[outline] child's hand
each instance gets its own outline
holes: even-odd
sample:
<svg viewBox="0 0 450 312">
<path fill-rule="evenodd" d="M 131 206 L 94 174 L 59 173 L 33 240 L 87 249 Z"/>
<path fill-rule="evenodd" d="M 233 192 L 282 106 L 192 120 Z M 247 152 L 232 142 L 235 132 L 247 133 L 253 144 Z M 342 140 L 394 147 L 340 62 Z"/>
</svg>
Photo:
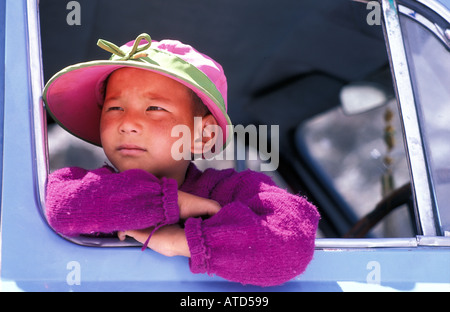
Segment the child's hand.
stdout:
<svg viewBox="0 0 450 312">
<path fill-rule="evenodd" d="M 184 230 L 178 224 L 163 226 L 153 233 L 148 243 L 148 248 L 149 248 L 165 256 L 175 256 L 179 255 L 183 256 L 190 257 L 190 253 Z M 184 192 L 178 190 L 178 203 L 180 210 L 180 219 L 186 219 L 190 217 L 195 217 L 207 215 L 211 216 L 217 213 L 222 208 L 216 201 L 207 199 Z M 118 237 L 122 242 L 127 235 L 144 244 L 152 232 L 154 228 L 153 227 L 145 229 L 139 230 L 118 231 Z"/>
<path fill-rule="evenodd" d="M 174 256 L 183 256 L 190 257 L 190 253 L 184 230 L 178 225 L 167 225 L 154 232 L 149 241 L 147 247 L 163 255 L 171 257 Z M 149 236 L 153 232 L 153 227 L 146 229 L 140 230 L 118 231 L 118 237 L 122 242 L 126 236 L 131 237 L 143 244 L 144 244 Z"/>
<path fill-rule="evenodd" d="M 216 214 L 222 207 L 217 202 L 213 200 L 207 199 L 184 192 L 178 190 L 178 203 L 180 210 L 180 219 L 184 220 L 190 217 L 197 217 L 207 215 L 211 216 Z"/>
</svg>

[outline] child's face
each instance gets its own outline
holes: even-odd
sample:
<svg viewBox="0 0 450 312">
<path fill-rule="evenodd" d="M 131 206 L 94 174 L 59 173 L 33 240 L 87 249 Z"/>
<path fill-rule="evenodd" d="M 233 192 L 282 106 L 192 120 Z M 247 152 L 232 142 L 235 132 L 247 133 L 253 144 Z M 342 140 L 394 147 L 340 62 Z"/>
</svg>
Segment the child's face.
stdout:
<svg viewBox="0 0 450 312">
<path fill-rule="evenodd" d="M 185 177 L 186 161 L 175 161 L 171 155 L 172 144 L 179 139 L 171 136 L 172 128 L 177 125 L 187 125 L 192 131 L 194 122 L 192 98 L 188 88 L 174 80 L 153 72 L 132 68 L 124 68 L 118 70 L 111 75 L 108 81 L 104 105 L 102 109 L 100 128 L 101 139 L 103 148 L 107 157 L 120 172 L 130 169 L 143 169 L 153 174 L 159 178 L 164 177 L 177 179 Z"/>
</svg>

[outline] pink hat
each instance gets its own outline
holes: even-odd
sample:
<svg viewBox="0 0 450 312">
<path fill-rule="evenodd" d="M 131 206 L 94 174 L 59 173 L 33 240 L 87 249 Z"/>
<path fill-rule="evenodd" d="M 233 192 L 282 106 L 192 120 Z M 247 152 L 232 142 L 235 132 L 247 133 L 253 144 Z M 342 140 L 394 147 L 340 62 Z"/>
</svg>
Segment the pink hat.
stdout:
<svg viewBox="0 0 450 312">
<path fill-rule="evenodd" d="M 156 72 L 176 80 L 194 91 L 201 99 L 216 119 L 223 132 L 224 147 L 230 140 L 229 126 L 231 122 L 227 113 L 227 82 L 221 65 L 209 57 L 199 52 L 190 46 L 174 40 L 152 41 L 148 34 L 141 34 L 137 39 L 119 47 L 107 41 L 100 39 L 97 45 L 113 54 L 109 60 L 91 61 L 70 66 L 55 74 L 47 83 L 43 91 L 43 99 L 50 114 L 58 124 L 74 135 L 88 142 L 101 146 L 99 128 L 101 112 L 101 106 L 103 106 L 105 81 L 112 72 L 120 68 L 129 67 L 138 68 Z"/>
</svg>

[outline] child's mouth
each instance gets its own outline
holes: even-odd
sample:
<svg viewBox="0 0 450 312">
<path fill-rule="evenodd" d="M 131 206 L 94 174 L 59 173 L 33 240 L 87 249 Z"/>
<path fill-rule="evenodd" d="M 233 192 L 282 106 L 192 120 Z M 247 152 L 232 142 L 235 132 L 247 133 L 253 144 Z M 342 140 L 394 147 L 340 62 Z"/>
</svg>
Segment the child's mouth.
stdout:
<svg viewBox="0 0 450 312">
<path fill-rule="evenodd" d="M 120 145 L 117 149 L 120 153 L 127 156 L 131 156 L 138 155 L 147 151 L 146 149 L 137 145 L 131 144 L 122 144 L 124 145 Z"/>
</svg>

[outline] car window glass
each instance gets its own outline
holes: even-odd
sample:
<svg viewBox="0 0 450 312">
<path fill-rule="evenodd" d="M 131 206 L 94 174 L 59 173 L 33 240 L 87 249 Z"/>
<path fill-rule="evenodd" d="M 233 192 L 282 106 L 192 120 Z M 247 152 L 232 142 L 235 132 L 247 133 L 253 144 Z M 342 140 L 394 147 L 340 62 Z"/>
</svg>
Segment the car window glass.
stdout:
<svg viewBox="0 0 450 312">
<path fill-rule="evenodd" d="M 405 45 L 419 118 L 429 172 L 434 190 L 435 203 L 439 216 L 442 232 L 450 230 L 450 192 L 448 192 L 450 183 L 450 140 L 450 53 L 438 38 L 426 28 L 411 18 L 401 15 L 400 21 L 405 39 Z"/>
<path fill-rule="evenodd" d="M 357 220 L 371 212 L 379 201 L 383 198 L 383 183 L 388 169 L 384 157 L 390 157 L 392 162 L 390 166 L 391 173 L 392 190 L 409 182 L 409 175 L 402 137 L 400 121 L 395 101 L 391 101 L 389 104 L 368 112 L 351 116 L 345 115 L 340 108 L 336 108 L 310 120 L 297 129 L 296 136 L 297 146 L 315 169 L 323 182 L 330 189 L 334 190 Z M 373 237 L 407 237 L 413 234 L 408 210 L 406 206 L 397 209 L 374 228 L 369 235 Z M 390 114 L 392 119 L 390 123 L 395 132 L 395 141 L 393 149 L 388 153 L 388 149 L 384 139 L 384 130 L 387 125 L 385 118 L 386 114 Z"/>
</svg>

